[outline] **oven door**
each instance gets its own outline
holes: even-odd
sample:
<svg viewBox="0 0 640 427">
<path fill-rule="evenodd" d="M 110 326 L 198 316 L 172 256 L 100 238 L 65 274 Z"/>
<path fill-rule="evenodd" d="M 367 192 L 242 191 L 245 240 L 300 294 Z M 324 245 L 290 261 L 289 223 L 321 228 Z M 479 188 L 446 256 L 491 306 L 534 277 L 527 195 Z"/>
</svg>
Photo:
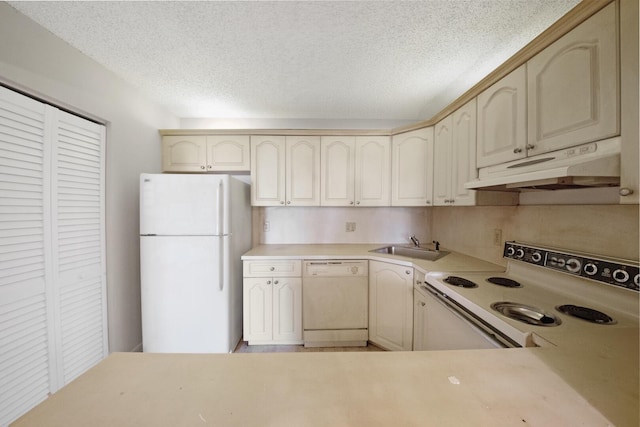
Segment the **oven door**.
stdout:
<svg viewBox="0 0 640 427">
<path fill-rule="evenodd" d="M 459 305 L 448 297 L 442 294 L 428 284 L 424 283 L 414 288 L 415 305 L 414 322 L 414 350 L 444 350 L 505 348 L 520 347 L 519 345 L 476 316 Z"/>
</svg>

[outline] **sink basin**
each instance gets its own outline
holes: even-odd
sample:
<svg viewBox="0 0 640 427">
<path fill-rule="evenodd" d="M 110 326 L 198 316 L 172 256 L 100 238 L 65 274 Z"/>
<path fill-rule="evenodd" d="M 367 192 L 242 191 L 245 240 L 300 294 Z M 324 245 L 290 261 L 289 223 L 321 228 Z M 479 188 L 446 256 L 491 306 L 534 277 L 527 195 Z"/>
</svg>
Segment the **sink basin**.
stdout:
<svg viewBox="0 0 640 427">
<path fill-rule="evenodd" d="M 394 255 L 427 260 L 434 261 L 447 255 L 450 252 L 442 251 L 438 251 L 431 249 L 422 247 L 395 245 L 391 245 L 371 250 L 370 252 Z"/>
<path fill-rule="evenodd" d="M 491 308 L 497 311 L 503 315 L 510 318 L 526 323 L 539 326 L 556 326 L 561 324 L 561 320 L 552 314 L 548 313 L 541 309 L 523 304 L 511 302 L 498 302 L 491 304 Z"/>
</svg>

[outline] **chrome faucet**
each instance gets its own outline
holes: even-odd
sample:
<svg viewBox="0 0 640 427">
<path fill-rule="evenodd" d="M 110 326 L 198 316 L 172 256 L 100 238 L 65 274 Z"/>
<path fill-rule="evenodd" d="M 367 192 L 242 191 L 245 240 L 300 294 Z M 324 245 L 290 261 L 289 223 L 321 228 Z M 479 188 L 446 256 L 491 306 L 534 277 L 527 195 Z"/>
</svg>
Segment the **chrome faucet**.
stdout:
<svg viewBox="0 0 640 427">
<path fill-rule="evenodd" d="M 415 236 L 416 235 L 412 235 L 410 238 L 411 242 L 415 245 L 414 246 L 418 247 L 420 246 L 420 242 L 419 241 Z"/>
</svg>

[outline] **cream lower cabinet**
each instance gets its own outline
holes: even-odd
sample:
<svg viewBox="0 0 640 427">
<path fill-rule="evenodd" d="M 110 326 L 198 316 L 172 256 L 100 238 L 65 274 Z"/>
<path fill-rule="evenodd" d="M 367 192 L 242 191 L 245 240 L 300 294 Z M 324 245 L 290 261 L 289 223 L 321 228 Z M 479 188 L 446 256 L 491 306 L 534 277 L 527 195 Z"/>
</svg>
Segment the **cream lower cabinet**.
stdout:
<svg viewBox="0 0 640 427">
<path fill-rule="evenodd" d="M 433 202 L 433 167 L 434 131 L 432 126 L 405 133 L 394 135 L 392 139 L 391 206 L 431 206 Z"/>
<path fill-rule="evenodd" d="M 414 271 L 411 267 L 376 261 L 369 261 L 369 341 L 388 350 L 411 351 L 413 347 L 413 281 Z"/>
<path fill-rule="evenodd" d="M 264 344 L 302 344 L 302 293 L 301 262 L 296 260 L 279 260 L 277 261 L 245 261 L 243 265 L 244 270 L 243 287 L 243 340 L 248 341 L 249 345 Z"/>
<path fill-rule="evenodd" d="M 240 171 L 250 171 L 250 153 L 249 136 L 243 135 L 168 135 L 162 137 L 162 172 L 217 172 Z"/>
<path fill-rule="evenodd" d="M 474 99 L 458 110 L 438 123 L 435 127 L 434 150 L 434 206 L 465 206 L 476 205 L 476 191 L 464 188 L 465 183 L 477 177 L 476 158 L 476 100 Z"/>
</svg>

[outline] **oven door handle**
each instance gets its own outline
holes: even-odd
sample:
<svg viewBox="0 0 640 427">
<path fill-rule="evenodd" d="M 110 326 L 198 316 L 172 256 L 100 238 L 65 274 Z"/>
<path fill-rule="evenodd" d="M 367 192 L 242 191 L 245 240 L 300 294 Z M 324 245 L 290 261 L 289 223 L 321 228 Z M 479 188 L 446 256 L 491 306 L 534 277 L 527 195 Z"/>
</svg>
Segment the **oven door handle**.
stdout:
<svg viewBox="0 0 640 427">
<path fill-rule="evenodd" d="M 420 287 L 434 296 L 442 303 L 453 312 L 464 319 L 481 332 L 504 348 L 511 348 L 522 347 L 522 346 L 478 316 L 453 299 L 449 298 L 445 293 L 441 292 L 425 281 Z"/>
</svg>

